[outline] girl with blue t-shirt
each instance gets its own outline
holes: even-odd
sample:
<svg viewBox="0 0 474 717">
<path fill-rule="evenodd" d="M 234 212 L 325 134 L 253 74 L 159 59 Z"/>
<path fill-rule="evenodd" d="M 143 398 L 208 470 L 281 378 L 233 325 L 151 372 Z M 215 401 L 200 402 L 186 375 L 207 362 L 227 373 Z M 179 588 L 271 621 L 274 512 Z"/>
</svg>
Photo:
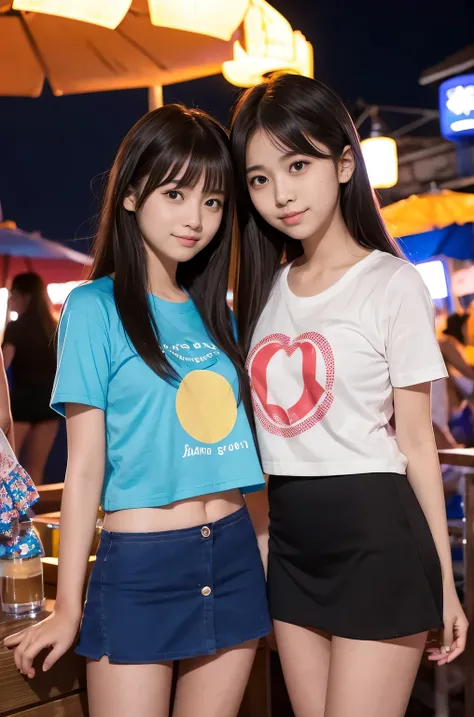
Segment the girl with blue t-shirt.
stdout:
<svg viewBox="0 0 474 717">
<path fill-rule="evenodd" d="M 243 357 L 235 343 L 233 321 L 226 300 L 234 211 L 232 166 L 226 133 L 215 120 L 199 111 L 171 104 L 148 114 L 133 127 L 120 147 L 109 178 L 96 245 L 92 281 L 72 291 L 64 308 L 58 335 L 58 366 L 52 400 L 53 409 L 66 416 L 69 456 L 61 514 L 61 538 L 57 600 L 51 617 L 7 640 L 20 671 L 33 678 L 33 660 L 44 647 L 52 648 L 43 665 L 48 670 L 73 643 L 81 621 L 83 585 L 99 502 L 105 512 L 104 528 L 90 579 L 77 652 L 88 658 L 88 691 L 91 717 L 115 716 L 168 717 L 173 661 L 181 660 L 173 716 L 232 717 L 237 714 L 259 639 L 270 631 L 264 573 L 256 536 L 242 496 L 265 486 L 247 415 L 247 385 Z"/>
</svg>

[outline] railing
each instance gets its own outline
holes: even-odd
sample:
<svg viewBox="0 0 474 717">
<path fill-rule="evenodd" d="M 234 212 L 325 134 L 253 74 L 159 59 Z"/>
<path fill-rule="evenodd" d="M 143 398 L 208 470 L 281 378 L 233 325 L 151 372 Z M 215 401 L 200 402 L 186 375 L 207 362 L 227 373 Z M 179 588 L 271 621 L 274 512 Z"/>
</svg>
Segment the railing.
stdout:
<svg viewBox="0 0 474 717">
<path fill-rule="evenodd" d="M 465 716 L 470 717 L 474 716 L 474 580 L 474 448 L 472 449 L 462 449 L 440 450 L 439 455 L 441 464 L 466 468 L 465 483 L 464 507 L 465 521 L 464 549 L 465 575 L 465 611 L 471 627 L 468 634 L 465 658 Z"/>
</svg>

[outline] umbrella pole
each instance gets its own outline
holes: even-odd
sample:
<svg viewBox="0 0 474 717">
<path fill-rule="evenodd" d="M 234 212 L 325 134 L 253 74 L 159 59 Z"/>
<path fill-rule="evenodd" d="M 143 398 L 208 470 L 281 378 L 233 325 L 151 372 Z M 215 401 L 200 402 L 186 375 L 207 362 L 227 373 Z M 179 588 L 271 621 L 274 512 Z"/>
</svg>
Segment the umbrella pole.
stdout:
<svg viewBox="0 0 474 717">
<path fill-rule="evenodd" d="M 148 101 L 149 111 L 156 109 L 163 106 L 163 89 L 162 85 L 157 85 L 148 88 Z"/>
<path fill-rule="evenodd" d="M 8 280 L 10 265 L 10 255 L 6 254 L 4 255 L 3 256 L 3 270 L 2 283 L 2 287 L 8 288 Z"/>
</svg>

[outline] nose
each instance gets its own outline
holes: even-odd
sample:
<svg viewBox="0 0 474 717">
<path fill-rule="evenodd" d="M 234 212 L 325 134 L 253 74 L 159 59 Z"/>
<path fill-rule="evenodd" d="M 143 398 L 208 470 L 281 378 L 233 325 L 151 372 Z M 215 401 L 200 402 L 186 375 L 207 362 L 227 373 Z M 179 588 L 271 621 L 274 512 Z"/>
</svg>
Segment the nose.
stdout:
<svg viewBox="0 0 474 717">
<path fill-rule="evenodd" d="M 276 205 L 280 208 L 284 207 L 295 200 L 295 193 L 290 184 L 287 180 L 282 178 L 277 178 L 274 183 L 275 193 L 275 201 Z"/>
<path fill-rule="evenodd" d="M 189 202 L 188 208 L 189 212 L 187 216 L 185 226 L 188 227 L 194 231 L 197 232 L 201 231 L 202 227 L 202 211 L 201 202 L 195 201 L 197 202 Z"/>
</svg>

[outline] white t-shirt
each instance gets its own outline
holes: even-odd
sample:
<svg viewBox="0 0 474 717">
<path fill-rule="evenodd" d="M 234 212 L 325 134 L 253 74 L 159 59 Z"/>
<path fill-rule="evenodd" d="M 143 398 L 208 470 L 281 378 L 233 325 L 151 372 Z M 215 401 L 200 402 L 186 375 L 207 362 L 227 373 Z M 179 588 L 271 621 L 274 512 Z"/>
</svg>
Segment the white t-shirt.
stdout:
<svg viewBox="0 0 474 717">
<path fill-rule="evenodd" d="M 298 297 L 291 292 L 287 279 L 291 264 L 282 269 L 255 330 L 247 363 L 250 376 L 259 443 L 265 472 L 278 475 L 316 476 L 382 472 L 405 473 L 407 461 L 399 449 L 389 422 L 393 414 L 393 387 L 405 387 L 444 378 L 447 374 L 435 334 L 433 305 L 428 291 L 417 269 L 404 260 L 376 250 L 352 267 L 330 288 L 313 297 Z"/>
</svg>

